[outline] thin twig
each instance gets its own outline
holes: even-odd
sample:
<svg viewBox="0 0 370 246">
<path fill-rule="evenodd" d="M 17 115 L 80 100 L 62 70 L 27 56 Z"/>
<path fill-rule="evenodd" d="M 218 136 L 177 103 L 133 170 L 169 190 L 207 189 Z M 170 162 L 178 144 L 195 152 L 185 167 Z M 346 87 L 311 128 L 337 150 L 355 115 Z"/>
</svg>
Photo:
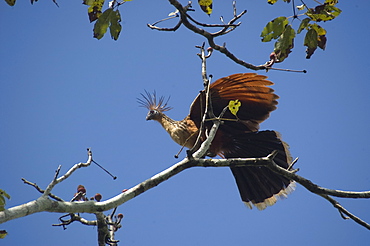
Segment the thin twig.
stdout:
<svg viewBox="0 0 370 246">
<path fill-rule="evenodd" d="M 367 223 L 358 217 L 351 213 L 346 209 L 338 202 L 334 199 L 327 195 L 319 194 L 322 197 L 327 200 L 336 208 L 337 208 L 340 213 L 341 217 L 344 219 L 351 219 L 357 223 L 361 225 L 370 230 L 370 224 Z M 344 216 L 343 214 L 347 215 L 349 217 Z"/>
<path fill-rule="evenodd" d="M 203 27 L 221 27 L 225 29 L 222 29 L 222 30 L 230 28 L 235 28 L 241 24 L 242 23 L 232 24 L 234 23 L 228 24 L 212 24 L 202 23 L 197 21 L 188 14 L 186 14 L 187 17 L 196 24 Z"/>
<path fill-rule="evenodd" d="M 213 50 L 212 49 L 208 50 L 208 54 L 205 53 L 205 48 L 204 50 L 205 43 L 203 43 L 202 46 L 195 46 L 200 49 L 200 53 L 198 54 L 197 54 L 200 58 L 202 62 L 201 68 L 202 74 L 202 78 L 204 89 L 204 91 L 200 92 L 199 98 L 200 102 L 199 103 L 200 105 L 202 118 L 197 139 L 192 149 L 191 149 L 187 152 L 188 154 L 188 158 L 192 158 L 192 154 L 199 148 L 201 140 L 204 135 L 205 128 L 204 124 L 206 119 L 209 114 L 209 113 L 213 114 L 212 110 L 210 107 L 211 103 L 210 102 L 209 87 L 210 89 L 210 79 L 213 77 L 208 78 L 206 68 L 206 61 L 211 55 Z M 203 107 L 203 94 L 205 94 L 205 104 Z M 201 111 L 204 110 L 204 112 Z"/>
<path fill-rule="evenodd" d="M 176 26 L 172 28 L 165 28 L 157 27 L 155 24 L 168 19 L 168 18 L 158 21 L 153 24 L 146 24 L 152 29 L 163 31 L 175 31 L 183 24 L 187 28 L 195 33 L 203 36 L 207 39 L 209 46 L 225 55 L 230 59 L 236 63 L 246 68 L 254 70 L 275 70 L 279 71 L 300 72 L 306 73 L 306 70 L 297 70 L 287 69 L 273 68 L 272 66 L 275 62 L 269 61 L 262 65 L 254 65 L 238 58 L 232 53 L 227 49 L 225 45 L 217 45 L 214 40 L 215 37 L 226 34 L 232 31 L 242 23 L 233 24 L 234 22 L 243 16 L 246 12 L 246 10 L 242 11 L 239 15 L 236 15 L 236 4 L 234 0 L 233 5 L 233 9 L 234 17 L 227 24 L 223 23 L 222 25 L 216 24 L 209 24 L 201 23 L 197 21 L 186 13 L 191 10 L 191 1 L 184 7 L 176 0 L 169 0 L 170 4 L 174 6 L 177 9 L 180 16 L 180 19 Z M 213 33 L 211 33 L 201 28 L 198 28 L 196 25 L 204 27 L 223 27 L 223 29 Z M 194 22 L 195 24 L 190 23 L 190 21 Z"/>
<path fill-rule="evenodd" d="M 186 12 L 183 6 L 176 0 L 169 0 L 169 1 L 175 8 L 179 10 L 180 16 L 182 23 L 183 24 L 190 30 L 203 36 L 207 39 L 210 46 L 216 50 L 217 50 L 224 54 L 236 63 L 253 70 L 263 70 L 267 68 L 264 66 L 256 66 L 239 59 L 229 51 L 226 47 L 217 45 L 214 41 L 214 36 L 210 33 L 204 30 L 197 27 L 189 22 L 187 16 Z"/>
<path fill-rule="evenodd" d="M 42 196 L 44 196 L 44 197 L 49 195 L 54 186 L 57 184 L 57 179 L 60 172 L 61 166 L 62 165 L 59 165 L 56 171 L 55 172 L 55 173 L 54 177 L 52 181 L 45 190 Z"/>
<path fill-rule="evenodd" d="M 237 27 L 241 25 L 241 22 L 234 24 L 234 22 L 241 18 L 243 15 L 247 13 L 247 10 L 243 10 L 239 15 L 234 15 L 234 18 L 229 21 L 225 26 L 224 28 L 217 32 L 210 34 L 214 37 L 220 36 L 226 34 L 231 31 L 235 29 Z M 232 29 L 229 29 L 230 28 Z"/>
<path fill-rule="evenodd" d="M 181 20 L 172 28 L 170 28 L 158 27 L 153 24 L 147 24 L 148 27 L 152 29 L 154 29 L 160 31 L 175 31 L 180 27 L 182 23 Z"/>
<path fill-rule="evenodd" d="M 46 191 L 42 189 L 35 183 L 33 183 L 23 178 L 20 179 L 24 182 L 24 183 L 34 187 L 35 189 L 41 193 L 43 193 Z M 65 201 L 61 198 L 51 193 L 49 193 L 48 196 L 58 201 L 64 202 L 62 201 Z"/>
<path fill-rule="evenodd" d="M 86 167 L 90 165 L 92 161 L 92 153 L 90 149 L 87 149 L 88 153 L 88 159 L 86 163 L 81 163 L 75 164 L 72 168 L 67 171 L 67 173 L 62 176 L 58 178 L 57 177 L 59 174 L 61 166 L 59 166 L 57 170 L 53 180 L 47 187 L 44 192 L 42 196 L 44 197 L 49 195 L 49 194 L 56 184 L 57 184 L 68 178 L 73 172 L 82 167 Z"/>
<path fill-rule="evenodd" d="M 58 224 L 54 224 L 51 226 L 63 226 L 64 229 L 65 227 L 65 226 L 70 224 L 76 221 L 77 221 L 85 225 L 94 226 L 98 225 L 97 224 L 97 221 L 95 220 L 90 221 L 85 219 L 78 215 L 73 213 L 69 213 L 69 214 L 64 215 L 59 218 L 59 220 L 62 222 Z M 70 218 L 66 220 L 63 218 L 66 217 L 69 216 Z"/>
<path fill-rule="evenodd" d="M 91 164 L 92 160 L 92 151 L 89 149 L 87 149 L 88 155 L 88 161 L 87 159 L 86 163 L 80 163 L 76 164 L 66 172 L 63 176 L 59 177 L 56 181 L 56 184 L 61 182 L 66 179 L 70 176 L 71 176 L 73 172 L 74 172 L 78 169 L 83 167 L 87 167 Z"/>
</svg>

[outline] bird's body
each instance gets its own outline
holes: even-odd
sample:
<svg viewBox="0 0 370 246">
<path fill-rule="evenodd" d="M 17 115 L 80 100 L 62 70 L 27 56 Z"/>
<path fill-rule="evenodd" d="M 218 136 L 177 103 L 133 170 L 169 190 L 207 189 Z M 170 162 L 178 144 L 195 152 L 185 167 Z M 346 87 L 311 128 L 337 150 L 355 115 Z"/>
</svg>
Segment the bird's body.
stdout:
<svg viewBox="0 0 370 246">
<path fill-rule="evenodd" d="M 265 157 L 274 150 L 278 150 L 278 154 L 274 160 L 281 167 L 287 168 L 292 161 L 287 145 L 280 138 L 279 134 L 274 131 L 259 131 L 259 124 L 269 117 L 269 113 L 276 109 L 277 97 L 268 86 L 274 84 L 267 80 L 265 76 L 252 73 L 242 73 L 219 79 L 210 85 L 210 107 L 216 116 L 220 115 L 230 100 L 238 100 L 242 103 L 236 117 L 229 111 L 225 112 L 222 118 L 225 119 L 219 128 L 209 150 L 209 156 L 218 155 L 225 158 Z M 294 189 L 294 182 L 273 172 L 265 167 L 232 167 L 232 172 L 236 180 L 242 200 L 250 207 L 254 205 L 261 210 L 275 203 L 278 197 L 284 197 Z M 140 103 L 149 110 L 146 120 L 158 121 L 175 142 L 185 147 L 192 148 L 197 139 L 205 107 L 205 93 L 200 93 L 194 100 L 190 108 L 190 114 L 180 121 L 171 120 L 164 112 L 170 110 L 162 96 L 157 103 L 156 94 L 143 95 L 145 100 L 139 99 Z M 205 122 L 205 127 L 208 131 L 212 125 L 212 120 Z M 204 140 L 205 136 L 200 137 Z"/>
</svg>

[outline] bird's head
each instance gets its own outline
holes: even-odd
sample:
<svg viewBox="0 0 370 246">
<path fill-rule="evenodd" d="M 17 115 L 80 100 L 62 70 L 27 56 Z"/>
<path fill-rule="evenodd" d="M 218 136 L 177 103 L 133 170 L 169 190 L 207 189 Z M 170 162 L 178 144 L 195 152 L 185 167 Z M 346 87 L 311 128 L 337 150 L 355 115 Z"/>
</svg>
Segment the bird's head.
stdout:
<svg viewBox="0 0 370 246">
<path fill-rule="evenodd" d="M 165 111 L 168 111 L 173 108 L 166 105 L 170 99 L 168 98 L 165 103 L 165 99 L 163 96 L 159 97 L 158 102 L 157 99 L 156 93 L 154 90 L 153 94 L 149 93 L 150 92 L 145 91 L 145 94 L 141 93 L 142 98 L 137 98 L 137 100 L 141 107 L 147 108 L 149 111 L 146 117 L 146 120 L 159 120 Z"/>
</svg>

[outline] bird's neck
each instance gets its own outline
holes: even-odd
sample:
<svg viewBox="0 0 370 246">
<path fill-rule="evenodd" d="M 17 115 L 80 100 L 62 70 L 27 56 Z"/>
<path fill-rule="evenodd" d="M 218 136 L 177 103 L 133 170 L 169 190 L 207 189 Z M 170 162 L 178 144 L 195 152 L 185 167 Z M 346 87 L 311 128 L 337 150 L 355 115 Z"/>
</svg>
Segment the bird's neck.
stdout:
<svg viewBox="0 0 370 246">
<path fill-rule="evenodd" d="M 156 119 L 169 134 L 174 141 L 180 145 L 185 147 L 192 148 L 195 142 L 195 140 L 197 136 L 193 128 L 190 128 L 188 124 L 189 124 L 188 120 L 186 117 L 185 119 L 180 121 L 176 121 L 172 119 L 163 113 L 162 113 L 160 117 Z"/>
<path fill-rule="evenodd" d="M 157 120 L 168 133 L 171 134 L 171 132 L 178 131 L 177 126 L 179 123 L 179 121 L 176 121 L 167 116 L 166 114 L 162 113 L 160 117 Z"/>
</svg>

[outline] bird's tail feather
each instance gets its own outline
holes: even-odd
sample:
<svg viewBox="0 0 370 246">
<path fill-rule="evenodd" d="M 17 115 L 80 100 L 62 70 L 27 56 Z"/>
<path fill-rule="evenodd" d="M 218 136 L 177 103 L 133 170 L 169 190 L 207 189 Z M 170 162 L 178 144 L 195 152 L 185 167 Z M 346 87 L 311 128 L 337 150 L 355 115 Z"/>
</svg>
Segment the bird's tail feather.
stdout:
<svg viewBox="0 0 370 246">
<path fill-rule="evenodd" d="M 279 198 L 284 198 L 295 189 L 295 182 L 284 177 L 272 171 L 266 167 L 232 167 L 231 170 L 235 178 L 243 202 L 251 209 L 253 204 L 260 210 L 264 209 L 268 206 L 274 205 Z M 233 149 L 224 148 L 223 155 L 226 158 L 238 158 L 242 157 L 246 158 L 251 157 L 264 157 L 271 153 L 274 150 L 279 151 L 274 160 L 276 164 L 287 169 L 292 160 L 287 144 L 281 140 L 279 134 L 274 131 L 260 131 L 258 132 L 246 133 L 235 136 L 235 134 L 232 138 L 233 143 L 229 145 Z"/>
</svg>

